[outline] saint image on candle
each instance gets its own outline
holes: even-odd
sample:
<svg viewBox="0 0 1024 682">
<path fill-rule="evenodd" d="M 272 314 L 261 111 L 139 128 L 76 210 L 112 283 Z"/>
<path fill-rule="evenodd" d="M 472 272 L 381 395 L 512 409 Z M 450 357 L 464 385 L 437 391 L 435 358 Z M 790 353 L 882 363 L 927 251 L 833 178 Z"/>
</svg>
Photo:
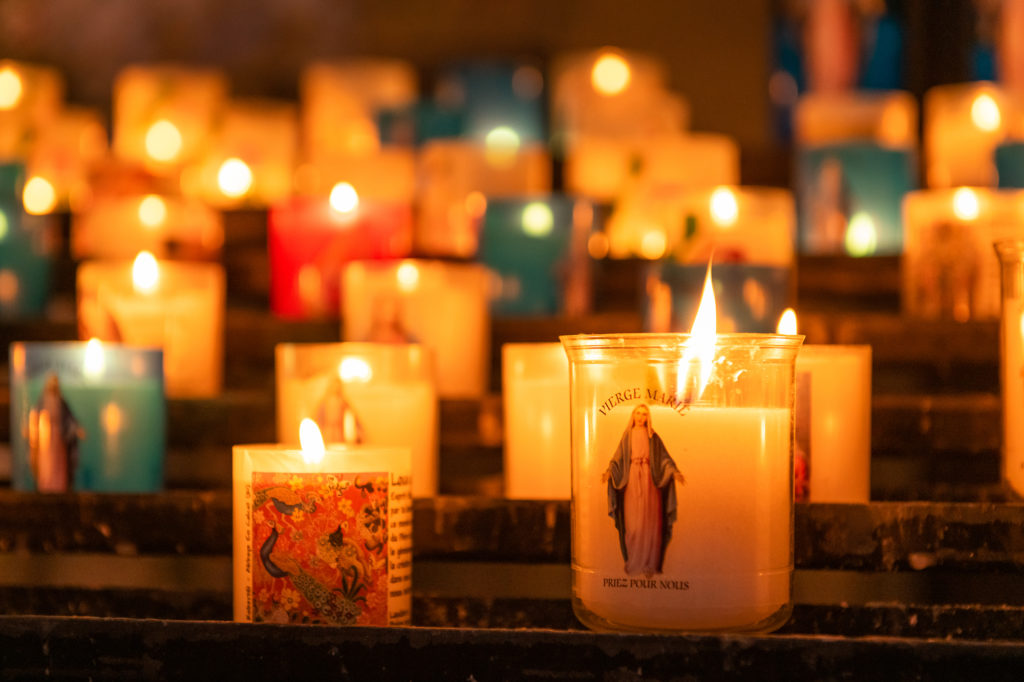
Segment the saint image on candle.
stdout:
<svg viewBox="0 0 1024 682">
<path fill-rule="evenodd" d="M 364 442 L 363 427 L 353 407 L 345 395 L 342 379 L 336 374 L 332 373 L 332 377 L 317 405 L 315 417 L 315 421 L 322 426 L 323 439 L 327 442 L 336 443 L 359 444 Z"/>
<path fill-rule="evenodd" d="M 30 466 L 38 490 L 42 492 L 65 492 L 72 489 L 78 462 L 78 441 L 86 436 L 62 395 L 59 379 L 55 373 L 47 376 L 45 385 L 39 400 L 29 414 L 28 434 Z"/>
<path fill-rule="evenodd" d="M 677 501 L 674 481 L 685 484 L 685 478 L 668 452 L 661 438 L 653 429 L 649 406 L 641 404 L 634 409 L 616 450 L 602 478 L 608 485 L 609 516 L 614 520 L 627 574 L 650 576 L 661 573 L 665 553 L 677 515 Z"/>
</svg>

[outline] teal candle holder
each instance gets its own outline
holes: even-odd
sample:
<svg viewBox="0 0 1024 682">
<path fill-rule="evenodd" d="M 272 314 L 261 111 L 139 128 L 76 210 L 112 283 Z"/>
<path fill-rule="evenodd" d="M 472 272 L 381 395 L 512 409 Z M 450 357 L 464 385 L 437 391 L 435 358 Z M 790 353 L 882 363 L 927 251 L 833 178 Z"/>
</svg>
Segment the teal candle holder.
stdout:
<svg viewBox="0 0 1024 682">
<path fill-rule="evenodd" d="M 163 486 L 166 422 L 162 351 L 155 349 L 127 347 L 95 342 L 13 343 L 10 348 L 11 395 L 10 414 L 13 467 L 12 484 L 16 490 L 47 492 L 85 491 L 142 493 L 159 491 Z"/>
<path fill-rule="evenodd" d="M 588 309 L 590 301 L 588 240 L 593 228 L 595 212 L 588 202 L 581 203 L 569 197 L 552 195 L 544 197 L 488 200 L 480 238 L 479 259 L 500 278 L 499 290 L 491 305 L 492 314 L 509 316 L 553 314 L 569 310 L 578 313 Z"/>
<path fill-rule="evenodd" d="M 547 142 L 543 99 L 544 79 L 539 69 L 527 63 L 509 62 L 473 62 L 456 65 L 445 71 L 438 80 L 435 97 L 441 107 L 461 111 L 463 118 L 463 135 L 482 142 L 496 129 L 507 128 L 514 132 L 520 143 Z"/>
<path fill-rule="evenodd" d="M 49 295 L 54 237 L 51 233 L 53 226 L 51 217 L 29 215 L 23 210 L 21 196 L 25 168 L 19 163 L 0 164 L 0 319 L 6 319 L 41 316 L 44 312 Z"/>
<path fill-rule="evenodd" d="M 774 333 L 780 316 L 789 305 L 794 284 L 792 267 L 742 263 L 714 262 L 711 275 L 717 310 L 718 332 L 759 333 Z M 683 264 L 667 260 L 653 263 L 649 266 L 646 290 L 645 329 L 649 331 L 668 332 L 688 331 L 696 315 L 708 266 L 704 264 Z"/>
<path fill-rule="evenodd" d="M 1024 142 L 1009 142 L 998 146 L 995 151 L 995 160 L 998 177 L 998 187 L 1003 188 L 1024 188 Z"/>
<path fill-rule="evenodd" d="M 888 148 L 872 142 L 852 142 L 799 148 L 797 152 L 797 190 L 799 206 L 799 243 L 801 252 L 807 254 L 846 254 L 856 256 L 895 255 L 902 252 L 903 236 L 901 206 L 904 195 L 917 187 L 916 156 L 912 150 Z"/>
</svg>

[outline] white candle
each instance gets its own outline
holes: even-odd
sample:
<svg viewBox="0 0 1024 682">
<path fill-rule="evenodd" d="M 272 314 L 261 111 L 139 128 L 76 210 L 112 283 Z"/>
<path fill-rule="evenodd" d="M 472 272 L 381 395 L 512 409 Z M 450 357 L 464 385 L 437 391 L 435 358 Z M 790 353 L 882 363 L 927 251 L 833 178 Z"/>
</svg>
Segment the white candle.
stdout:
<svg viewBox="0 0 1024 682">
<path fill-rule="evenodd" d="M 234 617 L 235 621 L 341 625 L 404 625 L 411 621 L 412 517 L 408 449 L 366 447 L 329 447 L 319 461 L 305 461 L 302 450 L 280 445 L 236 445 L 233 452 L 233 483 Z"/>
<path fill-rule="evenodd" d="M 927 186 L 937 188 L 964 185 L 990 186 L 996 184 L 994 153 L 996 146 L 1005 139 L 1010 112 L 1010 102 L 1005 92 L 994 83 L 963 83 L 933 87 L 926 92 L 924 100 L 924 128 L 925 174 Z"/>
<path fill-rule="evenodd" d="M 438 495 L 438 401 L 433 376 L 433 361 L 429 350 L 420 345 L 338 343 L 334 344 L 279 344 L 276 349 L 277 397 L 277 433 L 282 443 L 295 443 L 300 423 L 307 418 L 314 419 L 321 427 L 327 441 L 406 447 L 411 451 L 413 484 L 412 492 L 415 497 L 432 497 Z"/>
<path fill-rule="evenodd" d="M 344 341 L 365 341 L 389 343 L 421 343 L 431 349 L 436 359 L 438 395 L 443 399 L 478 398 L 486 393 L 489 381 L 490 351 L 489 280 L 486 270 L 477 264 L 419 260 L 388 261 L 360 261 L 348 264 L 342 274 L 342 336 Z"/>
<path fill-rule="evenodd" d="M 169 397 L 210 397 L 220 392 L 222 378 L 225 283 L 223 268 L 213 263 L 156 262 L 151 254 L 143 252 L 134 262 L 114 261 L 94 261 L 81 264 L 77 277 L 79 333 L 82 339 L 96 337 L 105 341 L 116 341 L 129 345 L 161 348 L 164 352 L 165 385 Z"/>
<path fill-rule="evenodd" d="M 513 343 L 502 347 L 504 430 L 504 497 L 515 499 L 569 499 L 570 495 L 569 379 L 567 358 L 560 343 Z"/>
</svg>

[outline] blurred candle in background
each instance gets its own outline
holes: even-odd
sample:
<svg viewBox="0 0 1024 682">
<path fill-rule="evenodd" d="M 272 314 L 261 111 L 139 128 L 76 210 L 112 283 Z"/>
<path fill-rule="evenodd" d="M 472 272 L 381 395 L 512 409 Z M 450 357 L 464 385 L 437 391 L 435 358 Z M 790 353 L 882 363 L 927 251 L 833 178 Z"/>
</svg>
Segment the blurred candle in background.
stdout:
<svg viewBox="0 0 1024 682">
<path fill-rule="evenodd" d="M 29 182 L 44 183 L 49 186 L 49 191 L 41 187 L 42 194 L 36 194 L 37 204 L 26 204 L 26 209 L 35 214 L 43 214 L 69 208 L 73 210 L 87 202 L 91 192 L 90 181 L 92 171 L 108 153 L 107 133 L 99 112 L 91 109 L 75 107 L 62 109 L 52 122 L 38 131 L 28 153 L 26 162 Z"/>
<path fill-rule="evenodd" d="M 0 164 L 0 318 L 34 317 L 43 315 L 49 297 L 52 262 L 58 245 L 58 229 L 51 216 L 28 214 L 23 205 L 25 181 L 24 165 L 18 163 Z"/>
<path fill-rule="evenodd" d="M 477 254 L 480 224 L 489 199 L 550 193 L 552 181 L 551 159 L 544 145 L 536 143 L 524 144 L 510 128 L 492 130 L 484 144 L 461 140 L 433 140 L 425 144 L 418 159 L 419 194 L 418 199 L 418 218 L 415 241 L 417 251 L 434 256 L 473 257 Z"/>
<path fill-rule="evenodd" d="M 571 456 L 569 432 L 569 370 L 567 357 L 560 343 L 512 343 L 502 345 L 502 379 L 504 422 L 504 496 L 511 499 L 569 499 L 571 495 Z"/>
<path fill-rule="evenodd" d="M 216 259 L 219 255 L 224 241 L 223 214 L 197 200 L 158 194 L 148 194 L 140 196 L 98 196 L 86 208 L 73 214 L 71 226 L 71 253 L 77 259 L 132 258 L 141 251 L 149 251 L 157 257 L 196 260 Z"/>
<path fill-rule="evenodd" d="M 87 261 L 79 267 L 77 277 L 78 320 L 80 339 L 96 338 L 137 346 L 163 349 L 164 371 L 167 395 L 173 398 L 195 398 L 216 396 L 220 391 L 222 382 L 225 291 L 224 268 L 214 263 L 158 261 L 151 254 L 143 251 L 132 261 Z"/>
<path fill-rule="evenodd" d="M 794 498 L 799 502 L 842 503 L 867 503 L 870 497 L 872 348 L 868 345 L 813 345 L 803 344 L 796 359 L 794 415 L 795 425 L 794 478 Z M 787 309 L 778 323 L 778 334 L 796 335 L 797 319 L 792 309 Z"/>
<path fill-rule="evenodd" d="M 958 321 L 994 319 L 999 315 L 999 266 L 991 254 L 991 243 L 1000 239 L 1024 237 L 1024 191 L 991 189 L 974 187 L 923 190 L 909 193 L 903 203 L 905 244 L 901 267 L 903 311 L 910 316 L 929 319 L 953 319 Z"/>
<path fill-rule="evenodd" d="M 1006 120 L 1010 112 L 1005 92 L 996 84 L 984 82 L 936 86 L 928 90 L 924 98 L 924 136 L 925 176 L 928 188 L 943 188 L 963 185 L 992 186 L 997 184 L 994 150 L 1006 137 Z"/>
<path fill-rule="evenodd" d="M 495 130 L 505 128 L 513 131 L 522 143 L 546 142 L 543 101 L 544 85 L 543 74 L 537 66 L 528 62 L 475 61 L 444 68 L 435 87 L 434 98 L 442 109 L 459 112 L 461 125 L 461 137 L 482 142 Z"/>
<path fill-rule="evenodd" d="M 230 99 L 211 136 L 211 141 L 198 161 L 182 175 L 183 193 L 200 197 L 209 204 L 226 209 L 244 206 L 265 206 L 290 196 L 298 149 L 298 113 L 295 105 L 284 100 L 254 99 Z"/>
<path fill-rule="evenodd" d="M 10 159 L 26 159 L 30 153 L 33 141 L 57 120 L 63 104 L 65 82 L 57 69 L 37 64 L 0 58 L 0 157 Z"/>
<path fill-rule="evenodd" d="M 438 438 L 439 418 L 433 359 L 429 350 L 421 345 L 354 343 L 278 344 L 276 349 L 277 432 L 280 442 L 296 444 L 301 421 L 308 418 L 318 422 L 327 442 L 406 447 L 412 457 L 413 497 L 432 497 L 438 494 L 439 461 Z"/>
<path fill-rule="evenodd" d="M 225 74 L 215 69 L 201 69 L 172 64 L 132 65 L 121 70 L 115 78 L 113 100 L 113 150 L 119 158 L 141 164 L 151 172 L 162 174 L 175 174 L 182 166 L 199 158 L 207 149 L 215 124 L 227 103 L 228 83 Z"/>
<path fill-rule="evenodd" d="M 642 193 L 653 188 L 661 190 L 739 183 L 739 148 L 737 142 L 727 136 L 711 133 L 663 133 L 621 138 L 579 135 L 566 152 L 565 180 L 568 191 L 610 204 L 624 195 Z"/>
<path fill-rule="evenodd" d="M 408 259 L 397 261 L 359 261 L 348 264 L 342 273 L 342 338 L 346 341 L 367 341 L 379 343 L 420 343 L 430 348 L 436 359 L 438 396 L 443 399 L 469 399 L 483 397 L 489 385 L 490 356 L 489 274 L 480 264 Z"/>
<path fill-rule="evenodd" d="M 997 240 L 994 245 L 999 262 L 1001 283 L 1000 362 L 1001 372 L 1000 376 L 1002 413 L 1002 480 L 1016 496 L 1024 496 L 1024 404 L 1024 236 L 1011 239 Z"/>
<path fill-rule="evenodd" d="M 712 280 L 717 300 L 718 329 L 724 332 L 752 332 L 771 333 L 793 294 L 795 215 L 792 193 L 776 188 L 722 186 L 684 192 L 647 206 L 652 223 L 662 226 L 664 233 L 651 232 L 660 239 L 645 238 L 646 258 L 667 257 L 649 266 L 646 287 L 646 324 L 648 331 L 681 331 L 687 328 L 695 313 L 709 259 L 714 256 Z"/>
<path fill-rule="evenodd" d="M 595 224 L 595 210 L 590 202 L 559 195 L 549 195 L 515 199 L 494 199 L 487 201 L 481 236 L 479 259 L 497 274 L 501 284 L 491 307 L 495 315 L 552 315 L 573 308 L 572 313 L 581 314 L 590 308 L 590 261 L 587 249 Z"/>
<path fill-rule="evenodd" d="M 408 106 L 416 100 L 418 92 L 417 74 L 413 65 L 403 60 L 366 58 L 314 62 L 304 68 L 300 77 L 303 151 L 305 159 L 317 163 L 339 158 L 371 156 L 380 150 L 381 144 L 376 118 L 378 111 Z"/>
<path fill-rule="evenodd" d="M 902 248 L 901 202 L 905 193 L 916 188 L 917 106 L 910 92 L 871 92 L 815 93 L 800 98 L 795 111 L 796 163 L 796 184 L 800 213 L 799 244 L 802 252 L 820 254 L 844 253 L 853 256 L 891 255 L 900 253 Z"/>
<path fill-rule="evenodd" d="M 153 492 L 162 489 L 166 426 L 162 355 L 158 349 L 129 348 L 115 344 L 102 344 L 95 339 L 88 342 L 14 343 L 11 347 L 11 426 L 14 489 L 47 492 L 67 492 L 73 490 L 109 492 Z"/>
<path fill-rule="evenodd" d="M 278 316 L 295 318 L 338 317 L 339 311 L 341 273 L 348 262 L 361 259 L 389 259 L 408 255 L 412 247 L 413 223 L 412 207 L 407 203 L 364 200 L 351 184 L 343 182 L 334 186 L 328 198 L 296 196 L 271 208 L 268 223 L 268 242 L 271 282 L 271 308 Z"/>
</svg>

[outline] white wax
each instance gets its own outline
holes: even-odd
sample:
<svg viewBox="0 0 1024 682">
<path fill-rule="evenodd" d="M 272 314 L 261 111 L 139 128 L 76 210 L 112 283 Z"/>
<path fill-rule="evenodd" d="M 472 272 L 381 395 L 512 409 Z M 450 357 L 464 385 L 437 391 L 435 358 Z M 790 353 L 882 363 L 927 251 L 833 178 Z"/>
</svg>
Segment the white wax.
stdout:
<svg viewBox="0 0 1024 682">
<path fill-rule="evenodd" d="M 607 484 L 600 481 L 638 399 L 619 405 L 603 416 L 597 409 L 580 410 L 573 428 L 583 442 L 574 443 L 574 566 L 574 596 L 595 615 L 616 625 L 642 629 L 748 629 L 782 611 L 790 601 L 792 562 L 791 422 L 788 408 L 727 407 L 694 407 L 682 415 L 666 406 L 646 401 L 651 411 L 651 422 L 686 481 L 675 483 L 679 514 L 665 553 L 663 573 L 650 576 L 626 574 L 613 520 L 609 517 Z M 580 420 L 591 421 L 586 430 Z"/>
<path fill-rule="evenodd" d="M 871 346 L 846 346 L 803 345 L 799 352 L 796 363 L 796 396 L 794 410 L 796 417 L 796 456 L 807 455 L 809 475 L 809 502 L 866 503 L 870 497 L 871 413 Z M 809 424 L 800 422 L 805 416 L 809 418 Z M 801 438 L 806 429 L 809 438 Z M 809 399 L 807 406 L 801 403 Z"/>
<path fill-rule="evenodd" d="M 371 383 L 347 382 L 343 385 L 344 397 L 349 403 L 362 430 L 363 442 L 368 445 L 405 447 L 410 449 L 412 460 L 412 494 L 416 497 L 432 497 L 438 494 L 438 412 L 436 391 L 428 381 L 411 380 L 400 382 L 375 381 Z M 305 418 L 314 419 L 323 428 L 318 412 L 320 403 L 338 373 L 330 372 L 306 379 L 294 377 L 278 378 L 278 437 L 285 443 L 297 443 L 300 423 Z"/>
<path fill-rule="evenodd" d="M 569 499 L 571 494 L 570 475 L 571 468 L 568 361 L 560 343 L 532 343 L 528 344 L 506 344 L 503 348 L 504 469 L 505 497 L 515 499 Z"/>
<path fill-rule="evenodd" d="M 409 451 L 404 449 L 375 447 L 329 448 L 321 463 L 304 463 L 301 450 L 279 445 L 238 445 L 233 448 L 233 483 L 234 617 L 235 621 L 304 622 L 340 625 L 394 625 L 410 623 L 412 583 L 412 501 L 409 480 Z M 276 533 L 273 544 L 263 537 Z M 376 502 L 383 502 L 379 512 L 374 512 Z"/>
</svg>

